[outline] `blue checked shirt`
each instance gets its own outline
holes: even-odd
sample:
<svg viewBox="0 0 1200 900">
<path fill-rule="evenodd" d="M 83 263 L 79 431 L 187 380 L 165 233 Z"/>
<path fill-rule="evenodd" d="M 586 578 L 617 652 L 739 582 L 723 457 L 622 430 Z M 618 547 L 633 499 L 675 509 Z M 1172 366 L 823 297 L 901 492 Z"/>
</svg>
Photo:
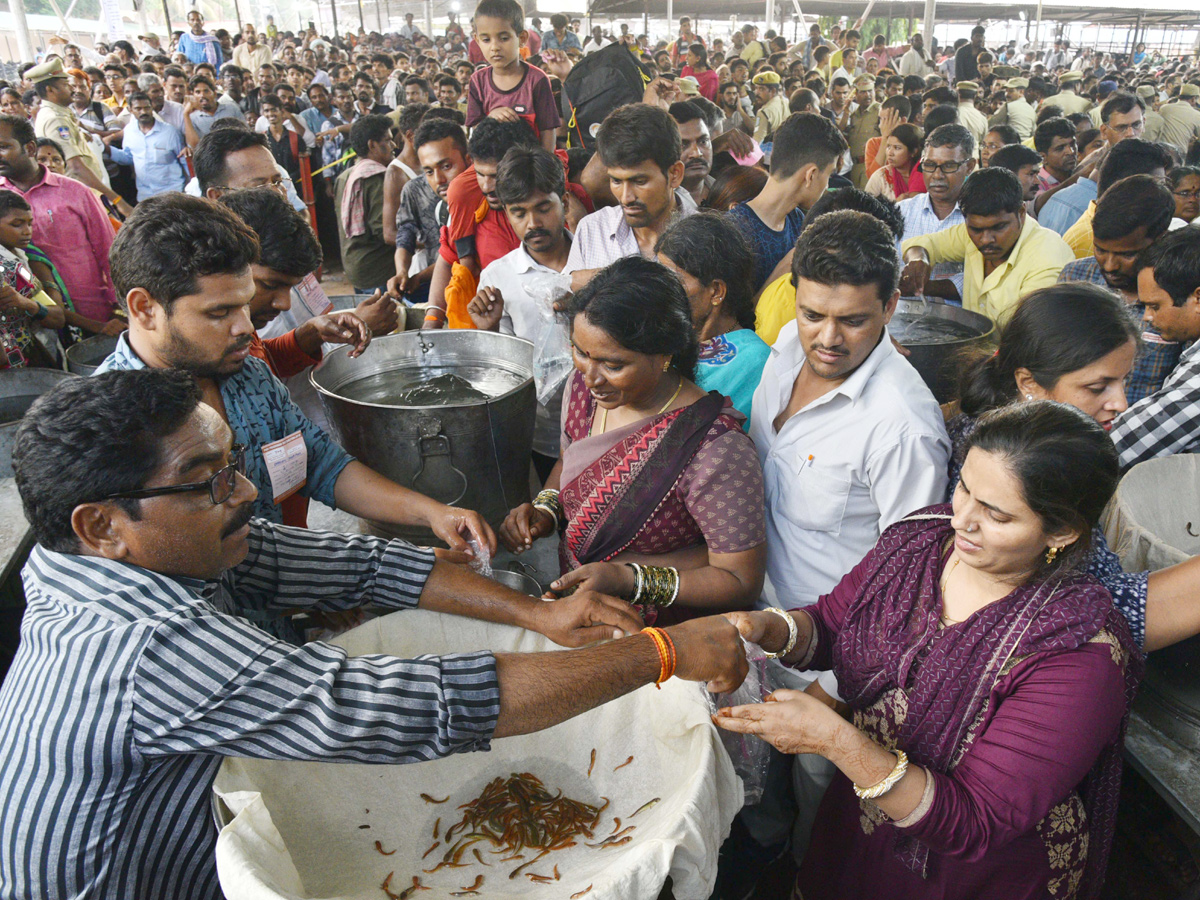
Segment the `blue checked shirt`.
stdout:
<svg viewBox="0 0 1200 900">
<path fill-rule="evenodd" d="M 1167 455 L 1200 452 L 1200 341 L 1191 344 L 1182 354 L 1177 365 L 1164 382 L 1160 390 L 1132 405 L 1116 419 L 1111 434 L 1119 452 L 1121 466 L 1124 471 L 1139 462 Z"/>
<path fill-rule="evenodd" d="M 254 514 L 277 524 L 282 524 L 282 507 L 274 502 L 272 486 L 261 447 L 299 431 L 303 434 L 307 452 L 307 483 L 299 492 L 335 509 L 334 487 L 342 471 L 353 459 L 330 436 L 309 420 L 292 401 L 285 386 L 271 373 L 265 363 L 253 357 L 247 357 L 240 372 L 220 382 L 220 391 L 234 440 L 246 447 L 246 476 L 259 488 Z M 145 364 L 132 350 L 124 333 L 112 354 L 97 368 L 96 372 L 145 368 Z"/>
<path fill-rule="evenodd" d="M 0 691 L 0 897 L 117 900 L 136 898 L 220 900 L 209 793 L 223 757 L 389 764 L 425 761 L 456 752 L 488 749 L 500 711 L 495 656 L 488 651 L 408 660 L 379 655 L 350 659 L 342 649 L 318 641 L 297 647 L 277 641 L 243 617 L 298 608 L 339 612 L 368 604 L 394 610 L 415 607 L 435 560 L 431 551 L 367 536 L 317 533 L 252 519 L 247 559 L 214 582 L 167 576 L 122 562 L 35 548 L 22 574 L 27 603 L 16 656 Z"/>
<path fill-rule="evenodd" d="M 898 206 L 904 221 L 904 240 L 942 231 L 965 222 L 965 218 L 957 205 L 945 219 L 939 219 L 934 211 L 928 194 L 923 193 L 899 202 Z M 962 262 L 940 262 L 932 266 L 930 279 L 948 279 L 955 284 L 961 299 L 964 295 L 964 268 Z"/>
<path fill-rule="evenodd" d="M 1130 315 L 1136 319 L 1142 332 L 1143 342 L 1135 358 L 1133 366 L 1125 382 L 1126 396 L 1130 406 L 1161 389 L 1165 380 L 1179 362 L 1183 346 L 1177 342 L 1165 341 L 1153 327 L 1143 321 L 1144 305 L 1136 302 L 1126 304 Z M 1098 285 L 1111 290 L 1094 255 L 1074 261 L 1065 266 L 1060 275 L 1059 282 L 1084 282 Z"/>
</svg>

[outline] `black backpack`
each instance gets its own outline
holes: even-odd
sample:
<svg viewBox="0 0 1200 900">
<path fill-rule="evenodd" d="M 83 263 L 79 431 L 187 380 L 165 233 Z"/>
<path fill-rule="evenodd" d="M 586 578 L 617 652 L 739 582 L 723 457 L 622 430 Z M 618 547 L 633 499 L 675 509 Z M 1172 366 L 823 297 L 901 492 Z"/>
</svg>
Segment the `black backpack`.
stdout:
<svg viewBox="0 0 1200 900">
<path fill-rule="evenodd" d="M 652 81 L 652 76 L 637 61 L 625 44 L 615 42 L 587 56 L 572 68 L 563 84 L 561 94 L 561 114 L 568 127 L 568 147 L 594 148 L 596 141 L 591 129 L 617 107 L 642 101 L 646 86 Z"/>
</svg>

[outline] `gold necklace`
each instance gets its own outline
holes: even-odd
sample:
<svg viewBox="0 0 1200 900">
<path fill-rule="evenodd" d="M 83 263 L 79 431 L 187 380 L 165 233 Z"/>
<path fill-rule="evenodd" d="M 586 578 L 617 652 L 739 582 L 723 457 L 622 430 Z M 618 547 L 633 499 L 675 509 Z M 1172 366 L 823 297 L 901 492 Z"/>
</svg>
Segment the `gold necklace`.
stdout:
<svg viewBox="0 0 1200 900">
<path fill-rule="evenodd" d="M 945 612 L 946 588 L 948 581 L 961 559 L 956 555 L 953 561 L 942 577 L 940 588 L 942 595 L 943 610 L 939 617 L 943 625 L 948 625 L 959 624 L 966 619 L 954 619 L 948 616 Z"/>
<path fill-rule="evenodd" d="M 593 427 L 589 432 L 590 437 L 593 433 L 604 434 L 606 430 L 607 412 L 607 407 L 601 407 L 598 424 L 594 419 Z M 671 396 L 655 415 L 662 415 L 674 402 L 681 392 L 683 379 L 680 374 L 678 383 L 674 392 Z M 597 433 L 594 426 L 599 425 L 599 430 Z"/>
</svg>

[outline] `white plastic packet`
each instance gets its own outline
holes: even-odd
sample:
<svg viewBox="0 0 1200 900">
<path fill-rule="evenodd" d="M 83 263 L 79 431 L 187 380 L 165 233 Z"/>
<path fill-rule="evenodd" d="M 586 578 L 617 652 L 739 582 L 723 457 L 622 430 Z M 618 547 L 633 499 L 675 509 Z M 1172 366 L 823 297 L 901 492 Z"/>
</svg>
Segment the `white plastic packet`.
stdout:
<svg viewBox="0 0 1200 900">
<path fill-rule="evenodd" d="M 555 312 L 554 304 L 570 297 L 570 275 L 537 272 L 528 276 L 525 289 L 536 302 L 542 320 L 534 339 L 533 372 L 538 401 L 545 407 L 561 389 L 573 368 L 568 324 L 565 313 Z"/>
<path fill-rule="evenodd" d="M 736 773 L 742 781 L 747 805 L 757 804 L 761 799 L 765 784 L 770 754 L 770 745 L 755 735 L 740 734 L 719 729 L 721 741 L 729 755 Z M 764 651 L 759 647 L 742 639 L 749 668 L 746 678 L 734 692 L 707 695 L 710 712 L 715 714 L 717 709 L 763 702 L 771 690 L 767 673 L 767 659 Z"/>
<path fill-rule="evenodd" d="M 493 572 L 489 547 L 481 544 L 472 536 L 466 540 L 473 555 L 469 565 L 472 570 L 485 577 L 492 578 Z"/>
</svg>

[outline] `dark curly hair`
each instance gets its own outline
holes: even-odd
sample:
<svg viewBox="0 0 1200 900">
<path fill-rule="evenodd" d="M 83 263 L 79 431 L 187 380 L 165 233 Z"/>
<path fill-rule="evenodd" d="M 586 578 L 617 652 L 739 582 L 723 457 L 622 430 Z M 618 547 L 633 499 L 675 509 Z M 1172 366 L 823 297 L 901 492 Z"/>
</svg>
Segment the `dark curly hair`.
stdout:
<svg viewBox="0 0 1200 900">
<path fill-rule="evenodd" d="M 135 287 L 143 288 L 170 314 L 172 305 L 179 297 L 195 293 L 199 290 L 198 278 L 209 275 L 242 273 L 260 258 L 260 244 L 254 233 L 234 212 L 214 201 L 172 192 L 141 201 L 118 232 L 110 250 L 110 269 L 118 298 L 124 299 Z"/>
<path fill-rule="evenodd" d="M 71 523 L 73 511 L 79 504 L 95 502 L 110 494 L 141 489 L 162 463 L 162 439 L 178 430 L 199 405 L 201 397 L 195 378 L 179 369 L 148 369 L 108 372 L 89 378 L 69 378 L 40 398 L 25 415 L 14 440 L 13 470 L 26 517 L 39 544 L 51 551 L 77 553 L 79 545 Z M 139 500 L 116 501 L 135 519 L 139 518 Z"/>
</svg>

